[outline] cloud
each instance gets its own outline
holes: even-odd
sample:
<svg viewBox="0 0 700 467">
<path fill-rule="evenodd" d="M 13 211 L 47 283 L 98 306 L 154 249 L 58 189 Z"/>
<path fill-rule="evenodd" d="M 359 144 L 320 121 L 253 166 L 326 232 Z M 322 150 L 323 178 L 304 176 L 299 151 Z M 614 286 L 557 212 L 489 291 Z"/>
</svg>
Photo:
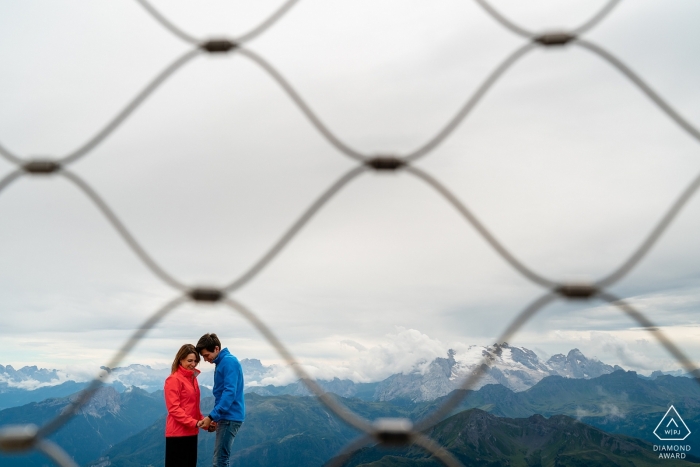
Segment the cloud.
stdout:
<svg viewBox="0 0 700 467">
<path fill-rule="evenodd" d="M 437 339 L 433 339 L 417 330 L 397 327 L 395 333 L 386 335 L 386 342 L 370 347 L 355 358 L 351 360 L 348 370 L 361 381 L 377 381 L 396 373 L 406 373 L 416 370 L 421 371 L 425 370 L 430 362 L 439 357 L 445 357 L 448 349 L 446 345 Z"/>
<path fill-rule="evenodd" d="M 610 420 L 614 420 L 625 419 L 626 413 L 615 404 L 607 403 L 602 403 L 597 410 L 593 411 L 578 407 L 575 409 L 575 418 L 579 420 L 589 417 L 604 417 Z"/>
<path fill-rule="evenodd" d="M 341 343 L 351 347 L 354 348 L 359 351 L 366 351 L 367 349 L 366 347 L 352 340 L 343 340 L 339 342 Z"/>
<path fill-rule="evenodd" d="M 627 342 L 623 340 L 606 333 L 596 332 L 591 332 L 591 340 L 593 344 L 600 347 L 604 353 L 616 355 L 623 367 L 635 369 L 653 370 L 658 368 L 658 362 L 656 362 L 645 354 L 631 350 Z"/>
<path fill-rule="evenodd" d="M 338 342 L 357 351 L 355 355 L 348 359 L 340 361 L 322 360 L 312 363 L 306 363 L 301 366 L 313 377 L 317 379 L 330 380 L 334 378 L 347 379 L 357 382 L 369 382 L 380 381 L 393 374 L 416 371 L 423 372 L 435 358 L 446 357 L 448 346 L 437 339 L 432 338 L 418 330 L 396 327 L 396 332 L 384 335 L 383 342 L 367 346 L 351 340 L 345 339 Z M 283 385 L 291 383 L 299 379 L 292 369 L 285 365 L 271 365 L 269 371 L 256 385 Z"/>
<path fill-rule="evenodd" d="M 59 385 L 70 379 L 67 374 L 61 371 L 56 371 L 53 378 L 49 380 L 40 380 L 36 379 L 31 376 L 26 376 L 22 378 L 13 377 L 5 373 L 0 373 L 0 386 L 6 385 L 7 387 L 11 388 L 27 390 L 33 390 L 44 387 Z"/>
</svg>

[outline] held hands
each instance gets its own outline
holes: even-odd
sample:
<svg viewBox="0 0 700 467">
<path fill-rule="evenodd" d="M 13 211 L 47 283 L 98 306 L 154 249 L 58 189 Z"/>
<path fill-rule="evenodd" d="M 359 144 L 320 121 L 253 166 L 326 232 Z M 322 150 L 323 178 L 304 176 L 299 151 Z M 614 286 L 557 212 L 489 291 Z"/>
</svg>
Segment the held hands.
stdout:
<svg viewBox="0 0 700 467">
<path fill-rule="evenodd" d="M 197 422 L 197 426 L 209 432 L 214 432 L 216 429 L 216 423 L 212 419 L 207 416 L 203 419 Z"/>
<path fill-rule="evenodd" d="M 208 416 L 197 422 L 197 426 L 205 430 L 208 430 L 212 421 L 211 418 L 209 418 Z"/>
</svg>

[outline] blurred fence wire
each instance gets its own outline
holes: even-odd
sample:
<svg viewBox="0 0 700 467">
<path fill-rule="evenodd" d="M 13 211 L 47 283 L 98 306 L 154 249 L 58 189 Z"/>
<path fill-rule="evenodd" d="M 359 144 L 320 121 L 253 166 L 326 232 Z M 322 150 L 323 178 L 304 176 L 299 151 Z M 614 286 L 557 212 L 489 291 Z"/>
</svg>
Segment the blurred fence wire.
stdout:
<svg viewBox="0 0 700 467">
<path fill-rule="evenodd" d="M 187 302 L 220 302 L 250 322 L 289 365 L 304 384 L 335 414 L 362 434 L 327 464 L 336 467 L 343 465 L 361 448 L 371 443 L 389 446 L 419 446 L 447 466 L 456 467 L 463 465 L 444 448 L 422 433 L 441 421 L 455 409 L 484 374 L 494 356 L 488 354 L 477 368 L 435 411 L 414 423 L 407 419 L 387 419 L 367 420 L 351 411 L 330 395 L 309 375 L 267 325 L 252 311 L 230 296 L 250 281 L 274 259 L 311 219 L 343 188 L 367 172 L 400 172 L 417 178 L 432 188 L 465 219 L 506 262 L 526 278 L 544 289 L 545 293 L 517 314 L 496 342 L 506 342 L 529 320 L 543 308 L 556 300 L 600 300 L 615 306 L 646 330 L 700 383 L 700 373 L 689 358 L 652 322 L 638 310 L 606 289 L 626 275 L 648 252 L 700 186 L 700 174 L 696 177 L 666 212 L 639 247 L 616 269 L 597 281 L 588 283 L 568 283 L 545 277 L 522 262 L 499 241 L 445 185 L 411 163 L 428 154 L 449 137 L 497 81 L 519 60 L 538 47 L 582 47 L 614 67 L 692 137 L 700 143 L 700 131 L 677 112 L 624 63 L 603 48 L 580 37 L 606 17 L 620 1 L 611 0 L 591 18 L 580 26 L 569 31 L 555 31 L 539 34 L 529 31 L 507 18 L 485 0 L 475 0 L 490 16 L 508 30 L 524 38 L 526 42 L 501 62 L 438 133 L 418 148 L 406 154 L 365 154 L 344 143 L 307 104 L 303 98 L 276 68 L 245 45 L 281 19 L 299 0 L 288 0 L 258 26 L 236 38 L 203 39 L 192 36 L 175 25 L 145 0 L 136 0 L 154 19 L 175 36 L 193 47 L 161 72 L 96 134 L 72 152 L 54 159 L 28 159 L 15 154 L 0 144 L 0 155 L 17 168 L 0 179 L 0 194 L 18 179 L 27 176 L 56 176 L 66 178 L 88 197 L 148 269 L 177 293 L 170 301 L 152 314 L 131 336 L 107 364 L 107 368 L 116 367 L 149 330 L 176 308 Z M 178 279 L 161 267 L 140 244 L 109 206 L 85 180 L 67 168 L 70 164 L 87 155 L 122 124 L 167 79 L 198 56 L 206 54 L 238 54 L 256 63 L 274 79 L 321 135 L 341 153 L 359 163 L 324 191 L 264 255 L 246 271 L 222 288 L 203 288 L 190 285 Z M 0 427 L 0 453 L 40 451 L 61 467 L 72 467 L 77 465 L 60 447 L 46 438 L 59 429 L 87 403 L 101 385 L 108 373 L 102 372 L 59 416 L 40 427 L 33 425 L 15 425 Z"/>
</svg>

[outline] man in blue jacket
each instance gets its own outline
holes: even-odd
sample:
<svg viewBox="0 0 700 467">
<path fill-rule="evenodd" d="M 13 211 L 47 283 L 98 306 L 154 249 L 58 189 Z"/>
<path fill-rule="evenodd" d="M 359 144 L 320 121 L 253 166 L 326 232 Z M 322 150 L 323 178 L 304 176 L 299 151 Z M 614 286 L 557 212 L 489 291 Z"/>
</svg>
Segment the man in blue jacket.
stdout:
<svg viewBox="0 0 700 467">
<path fill-rule="evenodd" d="M 245 417 L 244 390 L 244 383 L 241 365 L 235 356 L 230 353 L 226 347 L 222 349 L 220 341 L 216 334 L 204 334 L 197 343 L 196 348 L 206 362 L 215 364 L 213 394 L 215 398 L 215 405 L 210 414 L 197 424 L 204 429 L 208 429 L 211 423 L 216 422 L 216 437 L 213 458 L 213 467 L 229 467 L 232 447 L 234 439 Z"/>
</svg>

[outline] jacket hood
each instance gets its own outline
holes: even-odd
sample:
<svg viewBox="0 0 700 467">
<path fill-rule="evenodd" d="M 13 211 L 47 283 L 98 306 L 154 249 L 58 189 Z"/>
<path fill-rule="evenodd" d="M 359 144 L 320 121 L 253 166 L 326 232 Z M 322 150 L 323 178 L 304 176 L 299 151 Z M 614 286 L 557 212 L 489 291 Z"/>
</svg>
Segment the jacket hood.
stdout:
<svg viewBox="0 0 700 467">
<path fill-rule="evenodd" d="M 218 364 L 221 360 L 223 358 L 226 356 L 231 355 L 227 348 L 223 348 L 220 352 L 216 359 L 212 360 L 214 364 Z"/>
</svg>

